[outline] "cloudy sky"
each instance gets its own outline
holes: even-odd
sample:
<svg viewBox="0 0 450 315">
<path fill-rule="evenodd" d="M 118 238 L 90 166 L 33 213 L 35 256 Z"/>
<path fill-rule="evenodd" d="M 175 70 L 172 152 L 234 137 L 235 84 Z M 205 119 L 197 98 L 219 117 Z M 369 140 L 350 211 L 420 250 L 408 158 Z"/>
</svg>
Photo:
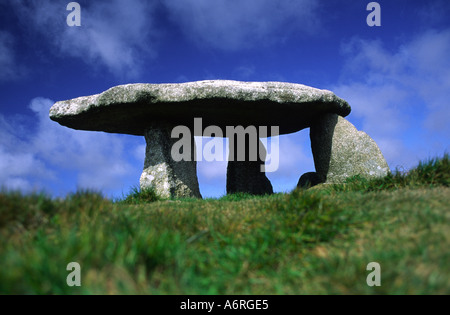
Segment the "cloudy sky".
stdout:
<svg viewBox="0 0 450 315">
<path fill-rule="evenodd" d="M 59 197 L 82 188 L 96 189 L 111 197 L 120 197 L 138 184 L 144 161 L 145 139 L 141 137 L 71 130 L 49 120 L 48 109 L 57 101 L 99 93 L 115 85 L 130 83 L 159 83 L 182 82 L 210 79 L 229 79 L 247 81 L 286 81 L 331 90 L 350 103 L 353 112 L 346 118 L 359 129 L 368 133 L 379 145 L 391 168 L 407 169 L 430 157 L 441 156 L 450 148 L 450 2 L 446 0 L 412 0 L 378 1 L 381 8 L 381 26 L 368 27 L 366 20 L 368 0 L 80 0 L 81 27 L 69 27 L 66 22 L 68 0 L 1 0 L 0 5 L 0 186 L 24 191 L 43 190 Z M 291 191 L 303 173 L 314 170 L 307 129 L 298 133 L 280 137 L 280 166 L 277 172 L 268 174 L 276 191 Z M 199 162 L 198 169 L 200 188 L 204 197 L 222 196 L 225 192 L 226 162 Z"/>
</svg>

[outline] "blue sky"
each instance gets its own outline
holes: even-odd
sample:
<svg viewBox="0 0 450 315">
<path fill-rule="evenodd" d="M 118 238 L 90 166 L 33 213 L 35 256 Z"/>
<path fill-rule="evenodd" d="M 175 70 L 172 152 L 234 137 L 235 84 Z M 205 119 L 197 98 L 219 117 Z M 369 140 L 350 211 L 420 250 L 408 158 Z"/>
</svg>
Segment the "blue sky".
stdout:
<svg viewBox="0 0 450 315">
<path fill-rule="evenodd" d="M 368 133 L 379 145 L 391 168 L 407 169 L 417 164 L 419 160 L 441 155 L 449 149 L 450 122 L 450 4 L 447 0 L 421 1 L 404 0 L 377 1 L 381 7 L 381 27 L 369 27 L 366 22 L 368 0 L 142 0 L 78 1 L 81 7 L 81 27 L 69 27 L 66 23 L 68 0 L 1 0 L 0 5 L 0 186 L 26 191 L 43 190 L 56 196 L 62 196 L 79 188 L 88 188 L 102 191 L 106 196 L 119 197 L 138 184 L 144 161 L 145 139 L 141 137 L 71 130 L 49 120 L 48 109 L 57 101 L 99 93 L 115 85 L 130 83 L 164 83 L 216 79 L 229 79 L 247 81 L 286 81 L 331 90 L 349 102 L 353 112 L 346 118 L 359 129 Z M 267 174 L 276 191 L 291 191 L 303 173 L 314 170 L 307 129 L 298 133 L 280 137 L 280 165 L 278 172 Z M 200 189 L 204 197 L 222 196 L 225 192 L 226 162 L 199 162 L 198 167 Z"/>
</svg>

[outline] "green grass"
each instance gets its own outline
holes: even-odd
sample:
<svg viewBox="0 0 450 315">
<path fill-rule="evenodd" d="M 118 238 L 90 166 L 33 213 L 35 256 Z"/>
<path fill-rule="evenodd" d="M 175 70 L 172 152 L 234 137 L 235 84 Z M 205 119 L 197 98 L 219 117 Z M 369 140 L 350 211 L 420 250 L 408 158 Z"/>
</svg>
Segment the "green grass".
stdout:
<svg viewBox="0 0 450 315">
<path fill-rule="evenodd" d="M 370 191 L 389 190 L 403 188 L 421 188 L 441 186 L 450 187 L 450 170 L 449 155 L 445 154 L 443 158 L 434 158 L 424 162 L 420 162 L 417 167 L 406 173 L 397 170 L 383 178 L 379 178 L 368 180 L 368 179 L 357 176 L 347 179 L 346 185 L 335 185 L 332 189 L 339 191 Z"/>
<path fill-rule="evenodd" d="M 446 154 L 443 158 L 420 163 L 418 167 L 406 174 L 396 172 L 383 179 L 371 181 L 356 177 L 344 185 L 329 186 L 322 189 L 296 190 L 291 193 L 259 197 L 244 195 L 230 195 L 217 200 L 158 200 L 151 191 L 141 192 L 136 189 L 121 201 L 113 202 L 94 192 L 80 192 L 61 199 L 53 199 L 43 194 L 25 195 L 15 192 L 0 192 L 0 294 L 289 294 L 450 294 L 450 217 L 449 158 Z M 381 264 L 381 287 L 366 286 L 367 264 L 374 261 Z M 81 266 L 81 287 L 68 287 L 66 265 L 77 261 Z"/>
<path fill-rule="evenodd" d="M 122 204 L 137 204 L 148 203 L 157 201 L 162 200 L 152 188 L 147 188 L 149 189 L 142 190 L 138 187 L 132 187 L 130 193 L 121 200 L 116 201 Z"/>
</svg>

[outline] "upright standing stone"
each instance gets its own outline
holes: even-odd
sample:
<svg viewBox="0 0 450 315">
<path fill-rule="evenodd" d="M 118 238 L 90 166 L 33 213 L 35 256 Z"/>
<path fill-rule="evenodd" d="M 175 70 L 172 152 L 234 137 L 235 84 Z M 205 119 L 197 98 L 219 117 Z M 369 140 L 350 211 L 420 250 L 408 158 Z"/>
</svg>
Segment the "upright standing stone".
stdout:
<svg viewBox="0 0 450 315">
<path fill-rule="evenodd" d="M 191 161 L 175 161 L 172 155 L 172 146 L 178 140 L 171 137 L 172 128 L 162 125 L 149 127 L 144 134 L 147 143 L 144 169 L 140 179 L 140 183 L 141 189 L 149 188 L 153 188 L 158 196 L 167 198 L 174 197 L 194 197 L 201 198 L 197 176 L 195 156 L 195 141 L 193 135 L 191 139 Z"/>
<path fill-rule="evenodd" d="M 320 176 L 319 175 L 318 173 L 314 172 L 309 172 L 302 175 L 299 180 L 297 186 L 299 188 L 307 189 L 325 182 L 324 178 Z"/>
<path fill-rule="evenodd" d="M 256 161 L 251 161 L 251 155 L 249 151 L 249 145 L 246 146 L 245 161 L 239 161 L 237 156 L 238 150 L 237 145 L 235 141 L 230 141 L 230 151 L 229 160 L 227 168 L 227 182 L 226 186 L 227 190 L 227 194 L 240 193 L 246 193 L 254 195 L 258 195 L 273 194 L 273 188 L 265 173 L 261 170 L 261 166 L 264 165 L 267 152 L 262 142 L 257 138 L 257 146 L 255 146 L 257 154 Z"/>
<path fill-rule="evenodd" d="M 365 132 L 359 131 L 352 124 L 342 117 L 335 114 L 324 114 L 317 119 L 312 125 L 310 130 L 311 146 L 318 178 L 327 183 L 339 183 L 344 182 L 346 178 L 358 175 L 365 177 L 384 177 L 389 171 L 388 165 L 375 141 L 369 136 Z"/>
</svg>

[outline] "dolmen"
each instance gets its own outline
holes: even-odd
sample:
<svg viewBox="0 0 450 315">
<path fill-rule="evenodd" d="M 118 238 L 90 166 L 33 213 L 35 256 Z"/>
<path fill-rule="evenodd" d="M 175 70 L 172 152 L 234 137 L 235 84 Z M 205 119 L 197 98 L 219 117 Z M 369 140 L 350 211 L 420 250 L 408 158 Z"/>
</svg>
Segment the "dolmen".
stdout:
<svg viewBox="0 0 450 315">
<path fill-rule="evenodd" d="M 132 84 L 116 86 L 99 94 L 57 102 L 50 108 L 50 118 L 64 126 L 75 129 L 144 136 L 147 143 L 144 169 L 140 179 L 141 189 L 152 188 L 162 197 L 201 197 L 196 170 L 196 152 L 194 136 L 229 137 L 229 151 L 227 171 L 227 193 L 243 192 L 258 195 L 273 193 L 273 188 L 265 173 L 264 168 L 266 150 L 260 139 L 297 132 L 310 127 L 311 147 L 316 171 L 301 176 L 297 186 L 311 186 L 323 183 L 339 183 L 352 176 L 375 177 L 385 176 L 389 172 L 389 168 L 378 146 L 366 133 L 359 131 L 345 118 L 351 111 L 349 104 L 330 91 L 318 89 L 299 84 L 276 82 L 246 82 L 223 80 L 211 80 L 174 84 Z M 191 136 L 184 143 L 191 145 L 179 150 L 179 135 L 186 130 Z M 243 132 L 230 135 L 216 131 L 227 130 L 231 126 L 240 127 Z M 252 126 L 256 126 L 257 133 L 254 138 L 245 133 Z M 261 132 L 261 126 L 276 127 L 271 133 Z M 195 124 L 201 119 L 201 129 Z"/>
</svg>

